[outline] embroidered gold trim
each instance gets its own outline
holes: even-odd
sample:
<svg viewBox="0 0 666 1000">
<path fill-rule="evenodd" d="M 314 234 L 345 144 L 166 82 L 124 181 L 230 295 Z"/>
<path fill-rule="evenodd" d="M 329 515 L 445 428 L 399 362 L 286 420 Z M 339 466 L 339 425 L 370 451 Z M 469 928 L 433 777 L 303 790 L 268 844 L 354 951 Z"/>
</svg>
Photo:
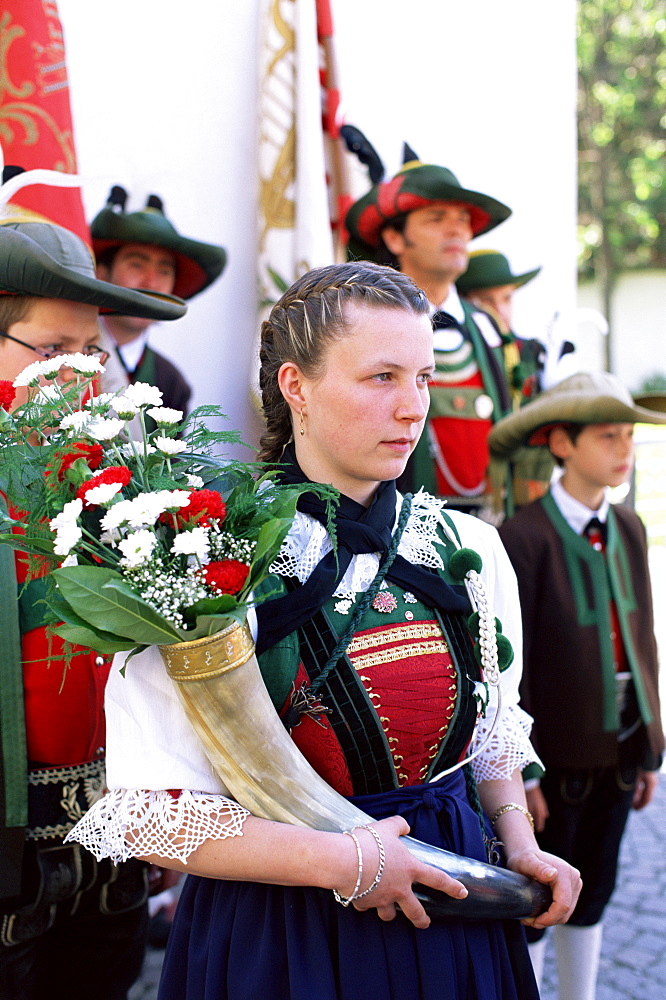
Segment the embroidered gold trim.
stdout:
<svg viewBox="0 0 666 1000">
<path fill-rule="evenodd" d="M 367 649 L 399 641 L 438 637 L 442 636 L 441 628 L 437 622 L 417 622 L 417 623 L 401 625 L 383 630 L 377 633 L 365 634 L 355 636 L 348 648 L 348 655 Z"/>
<path fill-rule="evenodd" d="M 100 759 L 76 765 L 67 765 L 51 768 L 33 769 L 28 772 L 28 783 L 34 786 L 56 784 L 73 780 L 99 777 L 105 779 L 105 769 L 104 760 Z"/>
<path fill-rule="evenodd" d="M 447 643 L 441 638 L 433 641 L 408 644 L 403 644 L 399 646 L 362 655 L 353 656 L 352 661 L 356 670 L 360 671 L 373 666 L 391 662 L 411 656 L 445 654 L 449 652 Z"/>
</svg>

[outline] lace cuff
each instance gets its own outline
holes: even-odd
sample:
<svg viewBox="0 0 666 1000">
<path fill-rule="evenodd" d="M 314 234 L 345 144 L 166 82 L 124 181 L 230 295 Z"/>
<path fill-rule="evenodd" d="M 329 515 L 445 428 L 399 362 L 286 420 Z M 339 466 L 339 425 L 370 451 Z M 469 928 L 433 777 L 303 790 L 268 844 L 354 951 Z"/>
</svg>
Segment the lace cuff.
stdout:
<svg viewBox="0 0 666 1000">
<path fill-rule="evenodd" d="M 131 857 L 140 857 L 153 854 L 187 864 L 187 857 L 208 839 L 221 839 L 242 835 L 242 824 L 250 812 L 236 802 L 221 795 L 183 790 L 176 798 L 166 790 L 148 791 L 136 789 L 117 789 L 109 792 L 93 806 L 72 829 L 65 839 L 79 842 L 99 860 L 107 856 L 117 864 Z"/>
<path fill-rule="evenodd" d="M 533 720 L 526 712 L 516 705 L 502 707 L 502 716 L 483 751 L 471 763 L 476 781 L 510 778 L 516 769 L 522 769 L 531 762 L 541 763 L 531 744 L 529 737 Z M 470 750 L 473 751 L 479 744 L 483 743 L 494 718 L 490 715 L 479 722 Z"/>
</svg>

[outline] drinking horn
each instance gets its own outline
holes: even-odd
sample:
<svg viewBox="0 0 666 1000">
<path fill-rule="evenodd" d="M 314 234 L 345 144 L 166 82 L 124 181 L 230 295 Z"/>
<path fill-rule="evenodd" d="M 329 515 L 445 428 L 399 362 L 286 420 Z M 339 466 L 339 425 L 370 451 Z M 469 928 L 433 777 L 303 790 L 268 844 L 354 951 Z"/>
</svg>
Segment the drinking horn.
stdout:
<svg viewBox="0 0 666 1000">
<path fill-rule="evenodd" d="M 158 647 L 188 716 L 217 775 L 234 798 L 258 817 L 338 833 L 369 822 L 373 819 L 334 790 L 314 770 L 290 738 L 273 705 L 261 675 L 247 624 L 233 624 L 216 634 L 193 641 Z M 402 840 L 415 857 L 461 881 L 469 891 L 465 900 L 454 899 L 441 891 L 418 885 L 414 890 L 431 916 L 454 916 L 475 919 L 532 917 L 547 910 L 551 900 L 550 888 L 522 875 L 434 847 L 406 835 Z"/>
</svg>

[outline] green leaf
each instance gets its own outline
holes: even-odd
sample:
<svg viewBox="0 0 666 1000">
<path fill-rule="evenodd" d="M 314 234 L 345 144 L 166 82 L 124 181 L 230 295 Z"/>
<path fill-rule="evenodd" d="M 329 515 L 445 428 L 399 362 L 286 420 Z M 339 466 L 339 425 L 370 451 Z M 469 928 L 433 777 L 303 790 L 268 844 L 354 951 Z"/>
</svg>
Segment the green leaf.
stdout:
<svg viewBox="0 0 666 1000">
<path fill-rule="evenodd" d="M 31 536 L 16 534 L 6 534 L 2 533 L 0 536 L 0 544 L 6 544 L 15 549 L 33 554 L 53 554 L 54 540 L 35 536 Z"/>
<path fill-rule="evenodd" d="M 102 638 L 97 632 L 85 627 L 63 622 L 52 629 L 53 633 L 63 639 L 77 645 L 87 647 L 101 654 L 111 655 L 133 648 L 133 643 L 129 640 L 124 641 Z"/>
<path fill-rule="evenodd" d="M 244 604 L 236 604 L 234 608 L 225 615 L 204 615 L 197 617 L 196 625 L 192 630 L 182 631 L 182 638 L 185 642 L 215 634 L 234 622 L 241 624 L 245 621 L 247 613 L 247 606 Z"/>
<path fill-rule="evenodd" d="M 112 654 L 132 648 L 133 644 L 132 640 L 120 638 L 104 630 L 91 625 L 80 617 L 70 606 L 64 598 L 60 590 L 53 588 L 49 596 L 47 603 L 58 624 L 51 627 L 54 633 L 71 642 L 88 647 L 99 652 Z"/>
<path fill-rule="evenodd" d="M 207 615 L 224 615 L 232 611 L 238 603 L 237 597 L 229 594 L 223 594 L 218 597 L 208 598 L 200 600 L 186 609 L 187 617 L 193 621 L 200 616 Z"/>
<path fill-rule="evenodd" d="M 277 518 L 264 524 L 260 530 L 255 551 L 252 562 L 251 574 L 245 589 L 254 588 L 265 576 L 291 526 L 292 522 L 291 518 Z"/>
<path fill-rule="evenodd" d="M 138 644 L 148 645 L 170 643 L 181 640 L 177 630 L 136 595 L 116 571 L 98 567 L 76 566 L 54 571 L 53 575 L 64 599 L 81 619 L 96 628 L 101 628 L 115 636 L 132 639 Z"/>
</svg>

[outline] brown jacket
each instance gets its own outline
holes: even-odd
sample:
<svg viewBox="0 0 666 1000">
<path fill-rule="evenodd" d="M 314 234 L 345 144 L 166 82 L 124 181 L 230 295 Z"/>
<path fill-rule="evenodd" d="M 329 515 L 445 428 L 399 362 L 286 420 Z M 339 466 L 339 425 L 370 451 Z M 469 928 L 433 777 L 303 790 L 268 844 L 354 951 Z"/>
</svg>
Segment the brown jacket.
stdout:
<svg viewBox="0 0 666 1000">
<path fill-rule="evenodd" d="M 620 612 L 624 642 L 633 670 L 645 727 L 641 727 L 636 762 L 648 768 L 657 766 L 665 744 L 660 719 L 657 677 L 658 668 L 645 530 L 638 516 L 627 508 L 615 506 L 609 516 L 608 552 L 617 554 L 613 565 L 620 566 L 619 576 L 606 572 L 607 559 L 573 531 L 561 515 L 555 520 L 547 514 L 548 501 L 539 500 L 522 509 L 500 527 L 500 534 L 518 577 L 524 633 L 524 669 L 521 690 L 522 705 L 535 719 L 532 741 L 546 766 L 569 767 L 612 766 L 618 762 L 618 720 L 614 705 L 613 667 L 608 662 L 608 612 L 611 592 Z"/>
</svg>

